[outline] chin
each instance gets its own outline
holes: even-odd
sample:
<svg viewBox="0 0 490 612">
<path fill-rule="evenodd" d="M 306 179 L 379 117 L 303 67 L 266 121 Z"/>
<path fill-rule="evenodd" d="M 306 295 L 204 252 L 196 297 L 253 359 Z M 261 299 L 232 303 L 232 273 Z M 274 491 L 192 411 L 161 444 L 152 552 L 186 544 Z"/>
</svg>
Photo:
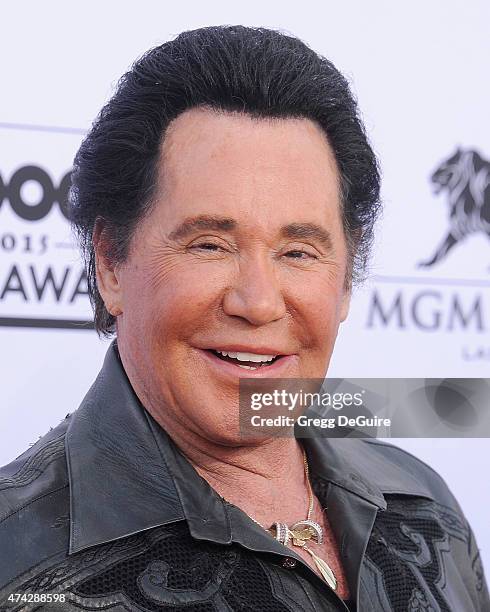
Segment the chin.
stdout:
<svg viewBox="0 0 490 612">
<path fill-rule="evenodd" d="M 229 435 L 229 434 L 214 438 L 212 443 L 218 444 L 224 447 L 233 448 L 256 448 L 266 443 L 270 442 L 279 436 L 269 437 L 260 434 L 250 435 L 245 435 L 238 433 L 235 435 Z M 288 437 L 285 433 L 284 437 Z"/>
<path fill-rule="evenodd" d="M 224 420 L 219 423 L 214 427 L 210 427 L 209 423 L 200 426 L 200 435 L 213 444 L 231 448 L 248 447 L 256 447 L 265 442 L 269 441 L 272 437 L 268 437 L 262 432 L 253 431 L 247 432 L 243 432 L 237 422 L 228 426 L 224 425 Z"/>
</svg>

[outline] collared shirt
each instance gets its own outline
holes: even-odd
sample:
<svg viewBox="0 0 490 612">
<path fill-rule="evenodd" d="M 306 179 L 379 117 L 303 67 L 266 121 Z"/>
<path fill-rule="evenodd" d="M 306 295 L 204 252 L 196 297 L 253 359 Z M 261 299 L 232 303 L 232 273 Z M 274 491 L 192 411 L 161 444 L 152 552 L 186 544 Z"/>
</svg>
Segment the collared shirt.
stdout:
<svg viewBox="0 0 490 612">
<path fill-rule="evenodd" d="M 0 469 L 0 610 L 76 610 L 221 612 L 226 611 L 306 612 L 350 609 L 292 549 L 278 542 L 241 510 L 223 499 L 203 480 L 166 433 L 139 402 L 126 375 L 117 350 L 117 340 L 109 348 L 101 372 L 78 409 L 7 466 Z M 411 611 L 456 612 L 490 611 L 490 603 L 478 552 L 471 529 L 442 479 L 426 465 L 399 448 L 373 440 L 312 438 L 302 440 L 308 458 L 313 488 L 328 515 L 354 602 L 353 609 L 369 612 Z"/>
</svg>

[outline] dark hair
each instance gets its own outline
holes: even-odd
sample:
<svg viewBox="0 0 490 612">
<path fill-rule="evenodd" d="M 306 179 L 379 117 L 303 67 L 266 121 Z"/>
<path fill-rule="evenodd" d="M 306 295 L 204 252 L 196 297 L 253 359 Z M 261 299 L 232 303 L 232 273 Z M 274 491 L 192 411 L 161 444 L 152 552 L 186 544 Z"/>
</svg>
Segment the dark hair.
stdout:
<svg viewBox="0 0 490 612">
<path fill-rule="evenodd" d="M 316 122 L 326 135 L 335 155 L 340 175 L 343 225 L 349 251 L 348 285 L 364 276 L 373 235 L 373 226 L 379 210 L 379 172 L 376 158 L 369 144 L 347 81 L 332 64 L 295 37 L 271 29 L 223 25 L 183 32 L 174 39 L 146 52 L 120 80 L 113 96 L 101 111 L 76 154 L 70 194 L 69 213 L 83 253 L 87 273 L 89 294 L 95 315 L 95 327 L 99 334 L 108 335 L 114 332 L 115 317 L 107 311 L 96 284 L 95 255 L 92 239 L 97 218 L 101 218 L 105 237 L 109 246 L 106 254 L 113 263 L 125 261 L 138 222 L 151 210 L 160 146 L 169 123 L 185 110 L 199 106 L 221 111 L 239 111 L 255 118 L 308 118 Z"/>
</svg>

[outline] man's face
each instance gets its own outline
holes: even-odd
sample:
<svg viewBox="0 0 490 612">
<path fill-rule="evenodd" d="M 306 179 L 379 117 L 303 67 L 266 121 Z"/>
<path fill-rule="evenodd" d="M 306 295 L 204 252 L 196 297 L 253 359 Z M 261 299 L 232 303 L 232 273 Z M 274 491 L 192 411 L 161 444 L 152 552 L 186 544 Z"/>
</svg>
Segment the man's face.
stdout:
<svg viewBox="0 0 490 612">
<path fill-rule="evenodd" d="M 117 318 L 118 344 L 129 379 L 146 408 L 163 426 L 171 421 L 213 441 L 232 445 L 237 443 L 238 377 L 324 378 L 340 323 L 347 316 L 349 296 L 344 287 L 347 264 L 346 246 L 342 228 L 338 173 L 333 153 L 318 125 L 306 119 L 256 120 L 241 114 L 218 114 L 206 109 L 191 109 L 172 121 L 163 145 L 155 207 L 141 223 L 135 235 L 127 262 L 115 267 L 113 282 L 99 282 L 104 301 L 123 312 Z M 275 358 L 269 365 L 257 363 Z"/>
</svg>

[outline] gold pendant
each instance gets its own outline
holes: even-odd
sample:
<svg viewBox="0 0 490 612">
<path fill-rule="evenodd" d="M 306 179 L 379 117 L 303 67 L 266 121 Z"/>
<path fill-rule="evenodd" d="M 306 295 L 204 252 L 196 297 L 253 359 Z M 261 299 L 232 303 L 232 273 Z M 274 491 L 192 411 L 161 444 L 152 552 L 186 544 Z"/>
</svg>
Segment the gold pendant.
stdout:
<svg viewBox="0 0 490 612">
<path fill-rule="evenodd" d="M 297 540 L 305 542 L 311 539 L 320 545 L 323 541 L 323 532 L 321 526 L 317 523 L 307 518 L 306 520 L 300 521 L 294 524 L 289 530 L 291 535 Z"/>
<path fill-rule="evenodd" d="M 290 534 L 292 537 L 293 545 L 299 546 L 303 546 L 304 543 L 312 538 L 315 532 L 310 528 L 305 529 L 291 529 Z"/>
</svg>

